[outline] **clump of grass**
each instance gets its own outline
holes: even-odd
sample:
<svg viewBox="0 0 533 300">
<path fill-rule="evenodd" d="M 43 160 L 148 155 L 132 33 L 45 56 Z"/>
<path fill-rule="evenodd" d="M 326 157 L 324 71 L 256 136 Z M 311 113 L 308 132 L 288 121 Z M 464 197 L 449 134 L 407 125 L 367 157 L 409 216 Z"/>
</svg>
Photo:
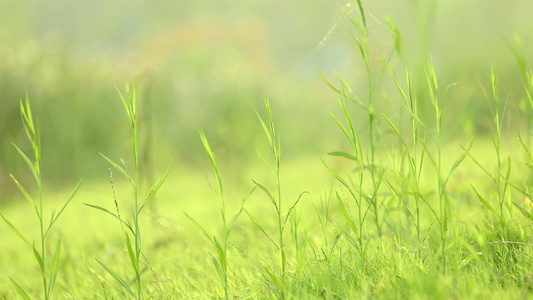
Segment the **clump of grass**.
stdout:
<svg viewBox="0 0 533 300">
<path fill-rule="evenodd" d="M 404 102 L 403 107 L 408 113 L 410 117 L 411 132 L 412 138 L 411 142 L 405 139 L 401 131 L 387 116 L 382 114 L 397 135 L 404 150 L 405 156 L 407 160 L 408 170 L 408 175 L 403 174 L 401 168 L 403 164 L 401 161 L 397 169 L 394 170 L 402 183 L 398 188 L 387 179 L 386 182 L 389 188 L 406 208 L 408 213 L 414 224 L 418 241 L 421 242 L 421 224 L 420 217 L 421 207 L 420 205 L 422 201 L 426 201 L 421 191 L 421 183 L 422 169 L 424 164 L 425 152 L 423 145 L 427 143 L 427 133 L 425 126 L 419 118 L 418 100 L 412 89 L 411 74 L 406 66 L 405 73 L 406 88 L 404 88 L 391 68 L 390 72 L 391 76 L 396 84 Z M 414 197 L 414 214 L 409 204 L 409 198 Z"/>
<path fill-rule="evenodd" d="M 501 150 L 501 133 L 503 121 L 507 104 L 507 99 L 503 104 L 503 108 L 499 97 L 498 78 L 493 65 L 492 65 L 491 72 L 492 97 L 494 101 L 493 105 L 490 103 L 488 94 L 483 86 L 481 86 L 491 113 L 491 120 L 489 120 L 489 126 L 491 134 L 492 142 L 495 151 L 497 167 L 495 174 L 491 174 L 484 166 L 471 156 L 472 159 L 484 173 L 486 173 L 495 185 L 497 194 L 496 196 L 498 201 L 498 209 L 494 209 L 490 203 L 472 186 L 480 202 L 492 213 L 497 217 L 503 227 L 506 227 L 506 217 L 504 212 L 504 208 L 506 203 L 506 197 L 511 202 L 508 186 L 511 170 L 511 159 L 509 155 L 507 158 L 507 169 L 505 173 L 503 173 L 503 165 Z M 507 210 L 511 209 L 508 205 Z"/>
<path fill-rule="evenodd" d="M 418 242 L 421 241 L 420 201 L 424 202 L 432 213 L 439 226 L 438 234 L 440 242 L 442 267 L 443 273 L 446 269 L 446 250 L 449 212 L 450 211 L 449 198 L 446 191 L 446 187 L 453 173 L 468 155 L 473 145 L 473 139 L 463 152 L 455 161 L 446 176 L 442 164 L 443 157 L 441 136 L 442 120 L 442 105 L 439 101 L 439 87 L 437 77 L 432 60 L 428 59 L 426 65 L 426 81 L 429 91 L 429 95 L 434 111 L 435 127 L 428 128 L 418 116 L 418 102 L 417 97 L 413 92 L 410 73 L 406 67 L 405 74 L 407 89 L 403 88 L 395 74 L 391 72 L 392 77 L 398 87 L 404 103 L 404 107 L 410 115 L 411 122 L 412 146 L 410 146 L 398 128 L 387 116 L 382 114 L 399 138 L 406 154 L 409 168 L 408 175 L 403 174 L 400 170 L 395 170 L 397 176 L 403 184 L 397 187 L 387 180 L 387 185 L 393 192 L 407 207 L 409 215 L 415 225 Z M 427 156 L 434 169 L 436 178 L 435 192 L 438 203 L 437 209 L 421 191 L 421 182 L 424 160 Z M 406 198 L 412 194 L 415 200 L 415 216 L 409 208 Z M 434 142 L 433 148 L 428 139 L 428 135 Z M 409 190 L 404 190 L 403 186 L 407 186 Z"/>
<path fill-rule="evenodd" d="M 199 134 L 205 149 L 213 166 L 218 184 L 218 189 L 216 188 L 213 190 L 222 220 L 223 234 L 222 243 L 219 242 L 215 235 L 210 235 L 200 223 L 186 213 L 184 213 L 185 215 L 212 244 L 215 248 L 217 252 L 217 259 L 212 254 L 212 260 L 216 271 L 218 275 L 224 290 L 224 299 L 229 299 L 228 268 L 228 255 L 227 246 L 229 242 L 229 237 L 230 231 L 235 222 L 243 211 L 245 202 L 255 189 L 254 187 L 242 200 L 240 208 L 230 220 L 227 219 L 226 207 L 226 203 L 224 195 L 224 191 L 218 163 L 217 159 L 208 142 L 202 130 Z"/>
<path fill-rule="evenodd" d="M 132 83 L 131 93 L 128 83 L 125 87 L 127 95 L 127 100 L 117 87 L 117 89 L 131 123 L 132 131 L 132 146 L 134 170 L 131 175 L 124 159 L 120 159 L 120 164 L 116 163 L 105 155 L 101 154 L 115 169 L 128 179 L 133 191 L 133 199 L 131 205 L 131 221 L 123 218 L 120 214 L 113 186 L 111 169 L 110 176 L 117 215 L 102 207 L 85 203 L 88 206 L 103 211 L 119 220 L 120 225 L 126 244 L 130 260 L 134 273 L 134 288 L 131 287 L 127 280 L 114 271 L 104 263 L 96 258 L 95 259 L 129 294 L 137 299 L 143 299 L 143 288 L 141 278 L 141 256 L 143 256 L 147 265 L 148 263 L 142 251 L 141 234 L 141 230 L 139 226 L 139 217 L 142 210 L 154 196 L 160 188 L 168 176 L 171 167 L 171 163 L 162 178 L 148 192 L 142 204 L 139 203 L 139 169 L 137 127 L 137 115 L 136 106 L 135 87 Z"/>
<path fill-rule="evenodd" d="M 429 94 L 435 113 L 435 126 L 431 135 L 435 143 L 436 149 L 436 154 L 429 150 L 427 143 L 423 143 L 426 152 L 434 168 L 437 178 L 436 187 L 439 207 L 438 216 L 433 208 L 432 210 L 440 226 L 439 231 L 441 246 L 441 258 L 443 267 L 442 271 L 446 272 L 446 250 L 449 210 L 449 199 L 446 190 L 446 186 L 453 173 L 459 166 L 467 156 L 473 145 L 473 139 L 465 150 L 456 160 L 449 171 L 447 175 L 443 174 L 442 162 L 443 158 L 441 141 L 442 111 L 441 105 L 439 101 L 439 87 L 437 77 L 431 58 L 427 63 L 426 77 L 429 90 Z"/>
<path fill-rule="evenodd" d="M 327 154 L 347 158 L 356 164 L 357 176 L 358 180 L 354 183 L 351 178 L 343 177 L 325 163 L 323 163 L 344 188 L 348 190 L 350 198 L 355 201 L 357 208 L 357 218 L 352 216 L 345 201 L 337 192 L 336 197 L 343 215 L 349 227 L 356 236 L 356 242 L 352 243 L 360 253 L 362 259 L 365 259 L 368 242 L 365 238 L 366 229 L 365 224 L 369 212 L 373 212 L 373 218 L 378 235 L 382 236 L 383 230 L 382 225 L 384 216 L 378 215 L 385 199 L 381 199 L 379 192 L 384 179 L 385 169 L 376 162 L 376 154 L 381 137 L 381 132 L 374 108 L 374 98 L 375 90 L 378 86 L 395 49 L 400 50 L 401 42 L 398 31 L 393 29 L 396 38 L 392 49 L 388 57 L 384 56 L 382 63 L 382 67 L 379 72 L 372 72 L 371 50 L 369 44 L 368 30 L 366 16 L 361 0 L 356 0 L 359 12 L 359 18 L 355 19 L 349 12 L 344 11 L 354 27 L 356 33 L 352 33 L 352 37 L 356 44 L 365 67 L 367 82 L 367 93 L 366 102 L 362 101 L 353 91 L 349 84 L 339 78 L 340 87 L 335 86 L 320 73 L 325 82 L 340 96 L 338 100 L 344 115 L 345 125 L 336 117 L 330 113 L 333 118 L 348 140 L 351 148 L 351 152 L 336 151 Z M 362 147 L 361 131 L 357 127 L 352 117 L 348 101 L 363 109 L 368 115 L 368 131 L 369 145 L 368 149 Z M 370 172 L 370 183 L 365 178 L 365 171 Z M 391 26 L 395 26 L 394 22 L 390 19 Z"/>
<path fill-rule="evenodd" d="M 525 92 L 526 92 L 526 97 L 530 105 L 530 110 L 523 106 L 523 110 L 526 114 L 528 123 L 526 139 L 524 140 L 520 134 L 518 138 L 526 155 L 526 165 L 531 169 L 533 169 L 533 156 L 530 150 L 531 137 L 533 136 L 533 70 L 529 68 L 520 37 L 518 34 L 514 34 L 515 46 L 506 40 L 507 45 L 512 51 L 517 61 Z M 523 187 L 509 181 L 507 176 L 506 183 L 508 183 L 515 189 L 524 195 L 525 208 L 522 204 L 517 203 L 513 201 L 513 205 L 527 218 L 533 221 L 533 215 L 526 207 L 533 207 L 533 197 L 531 194 L 529 186 L 531 182 L 531 176 L 526 179 L 525 186 Z"/>
<path fill-rule="evenodd" d="M 58 239 L 52 260 L 49 259 L 45 250 L 49 248 L 47 241 L 47 237 L 55 223 L 73 198 L 80 186 L 82 181 L 80 180 L 67 200 L 56 215 L 56 210 L 52 211 L 49 222 L 46 221 L 43 206 L 43 195 L 41 165 L 41 144 L 39 127 L 35 125 L 28 96 L 26 95 L 25 105 L 20 100 L 20 112 L 24 128 L 33 150 L 33 161 L 16 145 L 13 145 L 19 153 L 28 166 L 32 173 L 37 185 L 38 195 L 38 199 L 36 202 L 24 186 L 11 174 L 10 175 L 16 185 L 28 201 L 34 210 L 39 222 L 40 241 L 36 245 L 35 241 L 31 243 L 19 229 L 14 225 L 0 212 L 0 215 L 6 224 L 32 251 L 38 263 L 43 283 L 43 293 L 44 299 L 51 299 L 55 285 L 60 264 L 60 258 L 61 240 Z M 10 277 L 12 283 L 19 294 L 23 299 L 31 299 L 30 294 L 13 279 Z"/>
<path fill-rule="evenodd" d="M 382 217 L 379 216 L 379 208 L 381 205 L 378 193 L 383 179 L 384 169 L 376 163 L 376 154 L 381 137 L 381 133 L 378 120 L 376 116 L 374 104 L 374 98 L 375 91 L 380 82 L 387 65 L 391 58 L 394 49 L 399 49 L 401 45 L 401 41 L 398 34 L 394 44 L 393 49 L 387 57 L 382 58 L 382 67 L 379 72 L 372 72 L 371 50 L 369 44 L 369 37 L 366 16 L 363 5 L 361 0 L 356 0 L 359 12 L 359 18 L 355 19 L 349 12 L 343 9 L 343 11 L 354 27 L 356 33 L 352 33 L 352 37 L 356 44 L 364 64 L 367 81 L 367 93 L 366 102 L 362 101 L 353 91 L 349 84 L 342 79 L 338 78 L 341 84 L 341 88 L 335 86 L 319 72 L 324 81 L 335 91 L 339 94 L 343 101 L 349 100 L 359 106 L 367 113 L 368 119 L 368 127 L 369 149 L 365 156 L 358 157 L 339 150 L 328 154 L 338 156 L 342 156 L 357 162 L 360 171 L 359 175 L 360 179 L 360 188 L 363 184 L 363 170 L 366 169 L 370 172 L 372 192 L 371 190 L 371 197 L 364 197 L 370 204 L 369 209 L 371 208 L 374 215 L 374 220 L 379 236 L 382 235 Z M 347 136 L 350 143 L 355 152 L 360 139 L 361 132 L 356 131 L 350 115 L 347 115 L 349 126 L 348 130 L 350 131 Z M 365 222 L 361 220 L 366 218 L 366 211 L 364 217 L 360 217 L 360 221 L 361 225 Z M 347 103 L 341 108 L 347 113 Z M 337 119 L 334 120 L 341 126 Z M 395 24 L 391 20 L 390 24 Z M 361 149 L 360 154 L 364 153 Z M 363 160 L 366 156 L 367 161 Z"/>
<path fill-rule="evenodd" d="M 263 163 L 272 177 L 276 187 L 274 195 L 267 187 L 253 179 L 254 184 L 262 190 L 275 208 L 277 216 L 277 236 L 273 236 L 267 232 L 252 214 L 245 210 L 250 219 L 261 232 L 267 237 L 277 250 L 278 261 L 277 272 L 271 267 L 265 267 L 264 270 L 284 295 L 287 288 L 286 281 L 286 266 L 287 262 L 286 258 L 284 234 L 287 223 L 292 215 L 294 209 L 302 197 L 306 192 L 301 193 L 294 203 L 285 212 L 283 208 L 282 193 L 280 175 L 281 147 L 281 139 L 280 130 L 274 126 L 269 100 L 265 98 L 265 106 L 267 111 L 268 121 L 268 126 L 257 112 L 257 114 L 265 135 L 267 137 L 274 159 L 274 167 L 270 166 L 266 159 L 260 153 L 259 155 Z M 301 251 L 297 248 L 296 252 Z"/>
</svg>

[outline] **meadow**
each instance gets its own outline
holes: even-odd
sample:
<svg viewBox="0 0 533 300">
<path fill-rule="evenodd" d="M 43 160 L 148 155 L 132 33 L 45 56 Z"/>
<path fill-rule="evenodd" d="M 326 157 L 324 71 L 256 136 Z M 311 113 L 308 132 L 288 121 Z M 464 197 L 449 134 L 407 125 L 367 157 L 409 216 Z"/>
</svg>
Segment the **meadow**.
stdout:
<svg viewBox="0 0 533 300">
<path fill-rule="evenodd" d="M 437 20 L 438 11 L 446 17 L 457 6 L 409 1 L 409 8 L 356 1 L 335 6 L 331 22 L 312 44 L 313 53 L 284 70 L 298 56 L 282 47 L 291 37 L 273 40 L 251 16 L 221 25 L 208 18 L 155 40 L 118 63 L 111 56 L 88 63 L 53 35 L 20 42 L 20 52 L 0 47 L 0 54 L 9 60 L 0 64 L 0 72 L 12 83 L 3 82 L 5 103 L 0 130 L 0 197 L 0 234 L 0 299 L 503 299 L 533 299 L 533 197 L 531 193 L 533 158 L 533 46 L 527 41 L 533 31 L 517 9 L 514 21 L 520 31 L 483 33 L 477 45 L 468 34 L 454 33 L 458 41 L 448 42 L 453 27 L 442 27 Z M 286 55 L 276 62 L 264 48 L 271 43 Z M 315 27 L 301 20 L 312 29 L 299 37 L 303 48 Z M 497 23 L 497 7 L 482 14 Z M 126 75 L 134 79 L 113 86 L 113 81 Z M 415 21 L 406 23 L 405 9 Z M 493 46 L 490 52 L 477 46 Z M 196 39 L 210 41 L 203 46 Z"/>
</svg>

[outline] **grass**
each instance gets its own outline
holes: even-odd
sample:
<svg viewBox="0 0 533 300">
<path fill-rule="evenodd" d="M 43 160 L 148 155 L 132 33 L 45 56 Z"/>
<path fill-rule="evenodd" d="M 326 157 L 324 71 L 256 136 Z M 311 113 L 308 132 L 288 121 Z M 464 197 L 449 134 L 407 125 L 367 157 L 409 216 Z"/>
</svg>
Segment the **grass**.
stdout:
<svg viewBox="0 0 533 300">
<path fill-rule="evenodd" d="M 78 189 L 79 184 L 58 213 L 45 220 L 43 207 L 39 131 L 33 120 L 28 99 L 20 108 L 24 125 L 34 153 L 34 161 L 16 147 L 37 182 L 38 202 L 19 181 L 13 180 L 37 214 L 37 221 L 14 225 L 9 219 L 24 219 L 27 212 L 16 207 L 3 209 L 1 217 L 14 234 L 0 232 L 0 237 L 6 244 L 0 263 L 9 276 L 6 284 L 0 281 L 0 298 L 42 298 L 153 299 L 345 299 L 378 298 L 426 299 L 533 298 L 533 198 L 530 190 L 533 161 L 529 131 L 513 136 L 504 136 L 506 109 L 513 98 L 503 96 L 495 66 L 490 69 L 490 92 L 482 85 L 480 89 L 487 101 L 490 136 L 464 140 L 448 137 L 444 121 L 454 119 L 453 108 L 446 106 L 448 98 L 432 58 L 424 59 L 425 71 L 418 75 L 404 60 L 400 31 L 393 19 L 388 19 L 393 45 L 378 63 L 370 58 L 373 51 L 362 1 L 357 1 L 358 16 L 348 16 L 355 30 L 353 37 L 366 73 L 366 90 L 358 91 L 345 79 L 332 80 L 320 74 L 337 98 L 339 107 L 330 114 L 344 142 L 321 160 L 317 157 L 301 157 L 297 160 L 282 160 L 282 155 L 292 144 L 280 135 L 285 123 L 277 124 L 273 116 L 278 107 L 265 100 L 266 119 L 258 112 L 257 124 L 266 140 L 265 147 L 257 146 L 261 166 L 227 166 L 216 157 L 221 145 L 209 142 L 203 130 L 199 135 L 217 183 L 206 189 L 201 167 L 170 173 L 170 167 L 142 199 L 139 179 L 144 171 L 139 166 L 138 128 L 135 87 L 126 85 L 126 96 L 119 92 L 131 126 L 131 162 L 121 159 L 118 163 L 103 155 L 104 159 L 125 178 L 115 179 L 110 169 L 112 201 L 99 182 L 76 196 L 87 206 L 74 206 L 69 213 L 61 214 Z M 519 46 L 512 46 L 523 78 L 526 101 L 531 102 L 531 75 Z M 51 229 L 60 215 L 67 226 L 57 233 L 65 247 L 49 245 Z M 399 103 L 397 112 L 376 102 L 387 84 L 393 87 L 388 97 Z M 33 251 L 26 256 L 18 253 L 18 244 L 11 243 L 17 237 Z M 158 192 L 158 213 L 143 210 Z M 89 206 L 114 217 L 103 219 L 87 210 Z M 36 243 L 24 233 L 37 224 Z M 520 116 L 530 127 L 531 107 Z M 235 173 L 249 173 L 253 179 L 243 182 Z M 123 197 L 129 199 L 127 213 L 120 209 Z M 39 267 L 33 267 L 25 260 L 33 254 Z M 118 195 L 114 192 L 129 187 L 131 192 Z M 38 282 L 33 280 L 35 271 L 42 275 Z M 431 114 L 424 114 L 422 107 L 431 109 Z M 214 197 L 214 201 L 202 201 Z"/>
<path fill-rule="evenodd" d="M 103 207 L 85 203 L 88 206 L 102 211 L 116 218 L 119 222 L 121 231 L 124 237 L 130 260 L 134 273 L 134 288 L 131 288 L 130 283 L 101 260 L 95 259 L 129 294 L 137 299 L 144 299 L 144 294 L 146 289 L 141 282 L 141 277 L 143 270 L 141 263 L 141 255 L 144 260 L 145 265 L 150 268 L 150 264 L 142 251 L 141 229 L 139 223 L 139 216 L 142 210 L 155 195 L 166 179 L 169 173 L 171 165 L 170 164 L 166 172 L 159 182 L 152 187 L 148 192 L 143 203 L 139 203 L 139 167 L 136 100 L 135 89 L 134 85 L 130 91 L 129 85 L 126 84 L 127 100 L 119 90 L 117 89 L 131 123 L 132 131 L 132 146 L 134 170 L 132 175 L 130 175 L 126 162 L 121 158 L 121 166 L 101 153 L 102 157 L 107 160 L 114 168 L 127 178 L 133 191 L 133 200 L 131 204 L 131 221 L 125 219 L 121 216 L 114 188 L 112 171 L 109 170 L 114 203 L 117 213 L 115 214 Z M 153 291 L 149 293 L 151 299 Z"/>
<path fill-rule="evenodd" d="M 23 124 L 26 134 L 32 146 L 34 160 L 32 161 L 17 145 L 13 145 L 28 166 L 37 184 L 38 198 L 37 203 L 25 187 L 11 174 L 10 175 L 16 185 L 32 207 L 39 221 L 39 239 L 36 247 L 35 241 L 31 242 L 22 232 L 1 213 L 0 215 L 10 230 L 23 242 L 32 250 L 39 267 L 42 280 L 42 293 L 45 299 L 50 299 L 54 289 L 59 269 L 60 259 L 61 239 L 57 239 L 57 244 L 55 248 L 52 260 L 48 259 L 47 251 L 49 247 L 47 237 L 54 225 L 74 196 L 78 190 L 81 184 L 81 179 L 67 200 L 57 214 L 55 210 L 52 211 L 49 222 L 46 221 L 43 206 L 43 191 L 41 171 L 41 144 L 39 127 L 35 125 L 28 96 L 26 96 L 26 102 L 20 101 L 20 111 Z M 33 294 L 18 284 L 13 278 L 9 277 L 11 282 L 20 296 L 24 299 L 30 299 Z"/>
</svg>

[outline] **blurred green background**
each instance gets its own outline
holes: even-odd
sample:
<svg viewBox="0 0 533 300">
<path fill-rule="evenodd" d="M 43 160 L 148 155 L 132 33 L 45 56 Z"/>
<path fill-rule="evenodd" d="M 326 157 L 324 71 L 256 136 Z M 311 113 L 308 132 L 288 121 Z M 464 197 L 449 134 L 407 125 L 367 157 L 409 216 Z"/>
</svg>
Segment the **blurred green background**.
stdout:
<svg viewBox="0 0 533 300">
<path fill-rule="evenodd" d="M 129 124 L 114 85 L 123 90 L 124 82 L 134 80 L 138 97 L 142 161 L 146 168 L 161 170 L 171 159 L 176 164 L 172 172 L 180 172 L 180 166 L 202 170 L 210 167 L 197 133 L 198 128 L 204 130 L 224 168 L 237 171 L 258 160 L 255 149 L 265 144 L 255 110 L 264 116 L 264 97 L 270 97 L 274 115 L 282 130 L 285 160 L 301 157 L 319 158 L 344 146 L 344 138 L 326 111 L 338 112 L 335 95 L 320 78 L 317 69 L 333 81 L 337 74 L 347 80 L 363 99 L 366 94 L 366 79 L 362 62 L 350 34 L 353 28 L 343 10 L 355 16 L 357 12 L 354 1 L 307 0 L 137 1 L 68 1 L 64 0 L 34 1 L 0 0 L 0 199 L 5 199 L 17 191 L 9 176 L 11 172 L 26 183 L 32 178 L 11 142 L 29 151 L 19 114 L 19 100 L 28 94 L 41 131 L 43 150 L 43 174 L 47 184 L 71 187 L 81 176 L 87 180 L 106 181 L 108 164 L 97 153 L 102 152 L 112 158 L 129 157 Z M 494 64 L 499 75 L 502 94 L 509 97 L 507 132 L 515 132 L 525 124 L 513 122 L 513 115 L 522 114 L 526 104 L 517 63 L 503 39 L 513 40 L 513 33 L 521 37 L 526 57 L 533 58 L 533 24 L 531 17 L 533 2 L 484 0 L 462 1 L 385 0 L 381 1 L 364 1 L 369 25 L 374 72 L 379 71 L 380 61 L 392 48 L 393 38 L 386 21 L 386 17 L 395 18 L 402 35 L 405 60 L 409 67 L 423 76 L 423 63 L 431 53 L 443 90 L 446 135 L 451 139 L 488 134 L 487 108 L 480 84 L 489 87 L 490 63 Z M 390 78 L 386 73 L 377 89 L 375 104 L 380 112 L 396 115 L 400 98 Z M 368 121 L 361 111 L 361 125 Z M 401 71 L 397 58 L 391 61 Z"/>
</svg>

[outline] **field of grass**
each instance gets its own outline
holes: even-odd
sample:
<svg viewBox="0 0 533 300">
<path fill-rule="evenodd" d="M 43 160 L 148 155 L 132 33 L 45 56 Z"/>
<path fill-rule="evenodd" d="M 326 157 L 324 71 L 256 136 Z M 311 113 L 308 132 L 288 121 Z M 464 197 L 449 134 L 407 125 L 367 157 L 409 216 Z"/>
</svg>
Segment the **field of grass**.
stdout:
<svg viewBox="0 0 533 300">
<path fill-rule="evenodd" d="M 283 84 L 267 97 L 247 101 L 239 99 L 258 94 L 254 83 L 234 81 L 237 97 L 221 88 L 220 100 L 209 105 L 185 102 L 170 108 L 151 106 L 146 99 L 149 75 L 117 87 L 112 105 L 94 102 L 65 107 L 56 117 L 66 123 L 54 123 L 54 112 L 30 93 L 14 106 L 10 100 L 9 112 L 17 111 L 17 130 L 6 129 L 0 140 L 13 139 L 1 147 L 6 164 L 1 165 L 0 187 L 8 187 L 2 192 L 0 232 L 0 299 L 481 299 L 533 299 L 533 198 L 531 194 L 533 159 L 533 67 L 529 64 L 531 53 L 520 33 L 497 38 L 514 65 L 504 67 L 488 59 L 475 79 L 452 79 L 462 66 L 441 52 L 430 50 L 430 27 L 415 50 L 413 39 L 392 16 L 377 16 L 367 10 L 367 3 L 359 0 L 341 6 L 319 47 L 326 47 L 338 24 L 347 22 L 355 76 L 348 78 L 320 68 L 312 76 L 321 84 L 283 83 L 283 74 L 278 81 L 263 80 L 268 87 Z M 413 1 L 419 27 L 432 24 L 421 16 L 436 9 Z M 213 91 L 190 81 L 186 82 L 208 96 Z M 180 107 L 179 122 L 165 121 Z M 85 180 L 77 179 L 85 167 L 92 170 Z M 106 111 L 91 119 L 98 106 L 105 106 Z M 83 94 L 87 87 L 76 93 L 74 84 L 67 89 L 73 95 Z M 92 91 L 91 96 L 108 98 L 106 92 Z M 91 129 L 93 137 L 84 135 L 84 121 Z M 195 92 L 180 86 L 179 96 Z M 283 102 L 284 93 L 297 99 Z M 203 58 L 187 54 L 185 60 Z M 168 140 L 175 132 L 180 138 Z"/>
</svg>

